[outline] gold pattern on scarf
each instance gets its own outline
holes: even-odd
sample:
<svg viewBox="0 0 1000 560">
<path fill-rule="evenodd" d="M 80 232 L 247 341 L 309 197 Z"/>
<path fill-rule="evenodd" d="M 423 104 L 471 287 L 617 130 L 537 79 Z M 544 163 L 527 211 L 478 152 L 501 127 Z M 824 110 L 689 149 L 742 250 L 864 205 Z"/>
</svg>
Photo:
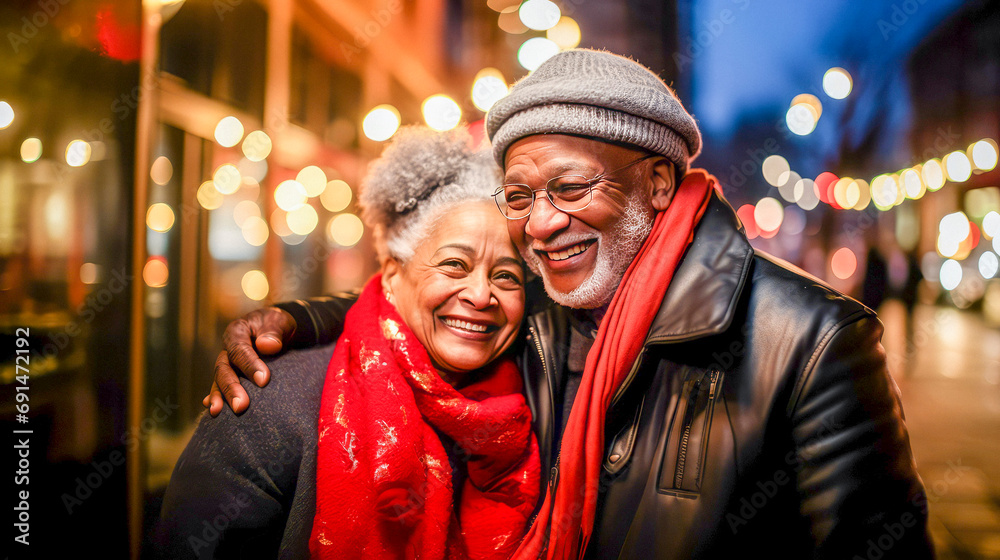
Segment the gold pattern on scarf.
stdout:
<svg viewBox="0 0 1000 560">
<path fill-rule="evenodd" d="M 381 322 L 382 333 L 384 338 L 387 340 L 405 340 L 405 336 L 401 331 L 399 324 L 391 318 L 383 318 Z"/>
<path fill-rule="evenodd" d="M 374 481 L 378 482 L 386 478 L 388 474 L 389 465 L 384 463 L 376 468 L 374 472 Z"/>
<path fill-rule="evenodd" d="M 383 433 L 384 439 L 380 439 L 377 443 L 376 459 L 380 458 L 391 446 L 396 444 L 398 440 L 395 426 L 390 426 L 382 419 L 376 421 Z"/>
<path fill-rule="evenodd" d="M 331 540 L 326 537 L 326 522 L 323 522 L 323 527 L 320 531 L 318 537 L 320 544 L 326 546 L 330 546 L 334 544 Z"/>
<path fill-rule="evenodd" d="M 344 434 L 344 441 L 341 445 L 348 455 L 348 459 L 351 463 L 351 467 L 346 471 L 351 474 L 358 466 L 359 462 L 355 456 L 355 450 L 357 443 L 357 439 L 354 432 L 348 432 Z"/>
<path fill-rule="evenodd" d="M 448 476 L 446 476 L 442 462 L 438 459 L 428 454 L 426 454 L 423 461 L 427 467 L 428 471 L 436 477 L 441 482 L 447 484 L 448 482 Z"/>
<path fill-rule="evenodd" d="M 376 350 L 368 350 L 363 341 L 359 353 L 359 360 L 363 374 L 367 375 L 371 372 L 373 368 L 379 365 L 381 358 L 380 352 Z"/>
<path fill-rule="evenodd" d="M 335 405 L 334 412 L 335 421 L 339 424 L 346 428 L 348 427 L 347 418 L 343 416 L 345 405 L 345 396 L 342 392 L 338 397 L 337 404 Z"/>
</svg>

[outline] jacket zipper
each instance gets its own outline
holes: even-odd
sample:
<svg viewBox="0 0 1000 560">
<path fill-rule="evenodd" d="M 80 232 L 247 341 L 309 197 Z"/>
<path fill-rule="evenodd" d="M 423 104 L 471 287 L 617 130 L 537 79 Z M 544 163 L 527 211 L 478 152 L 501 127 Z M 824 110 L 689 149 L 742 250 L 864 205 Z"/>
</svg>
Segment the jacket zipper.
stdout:
<svg viewBox="0 0 1000 560">
<path fill-rule="evenodd" d="M 554 395 L 553 391 L 554 385 L 550 370 L 545 360 L 542 346 L 540 338 L 534 326 L 529 325 L 529 332 L 531 333 L 534 344 L 542 365 L 543 371 L 549 384 L 550 405 L 552 428 L 553 430 L 557 429 L 554 415 L 555 411 Z M 555 462 L 550 470 L 549 477 L 549 485 L 554 491 L 558 478 L 558 468 L 561 455 L 561 444 Z"/>
<path fill-rule="evenodd" d="M 700 393 L 700 388 L 705 377 L 704 376 L 697 381 L 692 389 L 685 415 L 684 428 L 679 446 L 676 470 L 675 471 L 674 485 L 677 489 L 682 487 L 683 477 L 686 461 L 690 436 L 694 419 L 694 409 L 697 403 L 697 399 Z M 710 380 L 708 399 L 706 406 L 706 414 L 708 414 L 716 393 L 718 380 L 720 373 L 713 369 L 709 374 Z M 696 479 L 700 479 L 702 464 L 698 462 L 696 474 Z M 711 419 L 707 416 L 706 421 Z"/>
<path fill-rule="evenodd" d="M 674 485 L 675 488 L 681 488 L 682 484 L 688 446 L 693 421 L 694 411 L 703 378 L 699 378 L 693 387 L 690 394 L 685 412 L 684 422 L 684 426 L 679 447 L 675 472 Z"/>
</svg>

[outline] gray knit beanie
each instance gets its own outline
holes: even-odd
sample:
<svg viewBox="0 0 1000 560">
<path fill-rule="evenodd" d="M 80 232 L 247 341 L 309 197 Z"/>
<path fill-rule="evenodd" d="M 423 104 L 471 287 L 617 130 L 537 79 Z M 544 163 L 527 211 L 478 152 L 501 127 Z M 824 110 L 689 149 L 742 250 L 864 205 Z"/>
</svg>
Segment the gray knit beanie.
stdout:
<svg viewBox="0 0 1000 560">
<path fill-rule="evenodd" d="M 684 109 L 674 93 L 658 76 L 637 62 L 608 52 L 585 49 L 572 49 L 555 55 L 513 86 L 509 94 L 494 105 L 487 116 L 487 131 L 493 146 L 493 156 L 501 167 L 510 144 L 522 138 L 533 134 L 558 133 L 590 137 L 605 141 L 630 144 L 664 156 L 674 163 L 680 176 L 686 173 L 690 161 L 701 151 L 701 137 L 694 119 Z"/>
</svg>

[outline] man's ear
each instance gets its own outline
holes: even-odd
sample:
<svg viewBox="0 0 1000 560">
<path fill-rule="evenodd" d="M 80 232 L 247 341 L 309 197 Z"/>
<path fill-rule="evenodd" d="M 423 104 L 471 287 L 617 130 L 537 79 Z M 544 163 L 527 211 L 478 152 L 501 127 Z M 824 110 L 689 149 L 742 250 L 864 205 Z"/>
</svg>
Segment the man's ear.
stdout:
<svg viewBox="0 0 1000 560">
<path fill-rule="evenodd" d="M 652 188 L 651 201 L 654 208 L 657 212 L 665 211 L 671 202 L 676 191 L 676 183 L 674 165 L 668 160 L 663 157 L 655 161 L 652 171 Z"/>
</svg>

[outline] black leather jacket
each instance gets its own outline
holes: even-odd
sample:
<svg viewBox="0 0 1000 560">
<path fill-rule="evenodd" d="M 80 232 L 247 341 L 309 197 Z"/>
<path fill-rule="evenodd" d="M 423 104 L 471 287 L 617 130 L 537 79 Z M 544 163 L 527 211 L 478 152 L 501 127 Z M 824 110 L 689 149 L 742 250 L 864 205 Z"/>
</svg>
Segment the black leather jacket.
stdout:
<svg viewBox="0 0 1000 560">
<path fill-rule="evenodd" d="M 778 558 L 930 558 L 934 555 L 927 531 L 927 500 L 911 454 L 897 387 L 887 371 L 881 324 L 870 309 L 750 246 L 731 207 L 716 196 L 709 207 L 662 303 L 639 359 L 614 400 L 608 416 L 605 456 L 596 526 L 587 551 L 587 558 L 726 558 L 750 551 Z M 556 407 L 562 402 L 563 375 L 569 344 L 568 310 L 551 303 L 528 318 L 521 358 L 527 395 L 550 484 L 558 484 Z M 315 326 L 337 323 L 346 302 L 327 298 L 285 306 L 305 328 L 295 334 L 300 341 L 317 342 Z"/>
</svg>

